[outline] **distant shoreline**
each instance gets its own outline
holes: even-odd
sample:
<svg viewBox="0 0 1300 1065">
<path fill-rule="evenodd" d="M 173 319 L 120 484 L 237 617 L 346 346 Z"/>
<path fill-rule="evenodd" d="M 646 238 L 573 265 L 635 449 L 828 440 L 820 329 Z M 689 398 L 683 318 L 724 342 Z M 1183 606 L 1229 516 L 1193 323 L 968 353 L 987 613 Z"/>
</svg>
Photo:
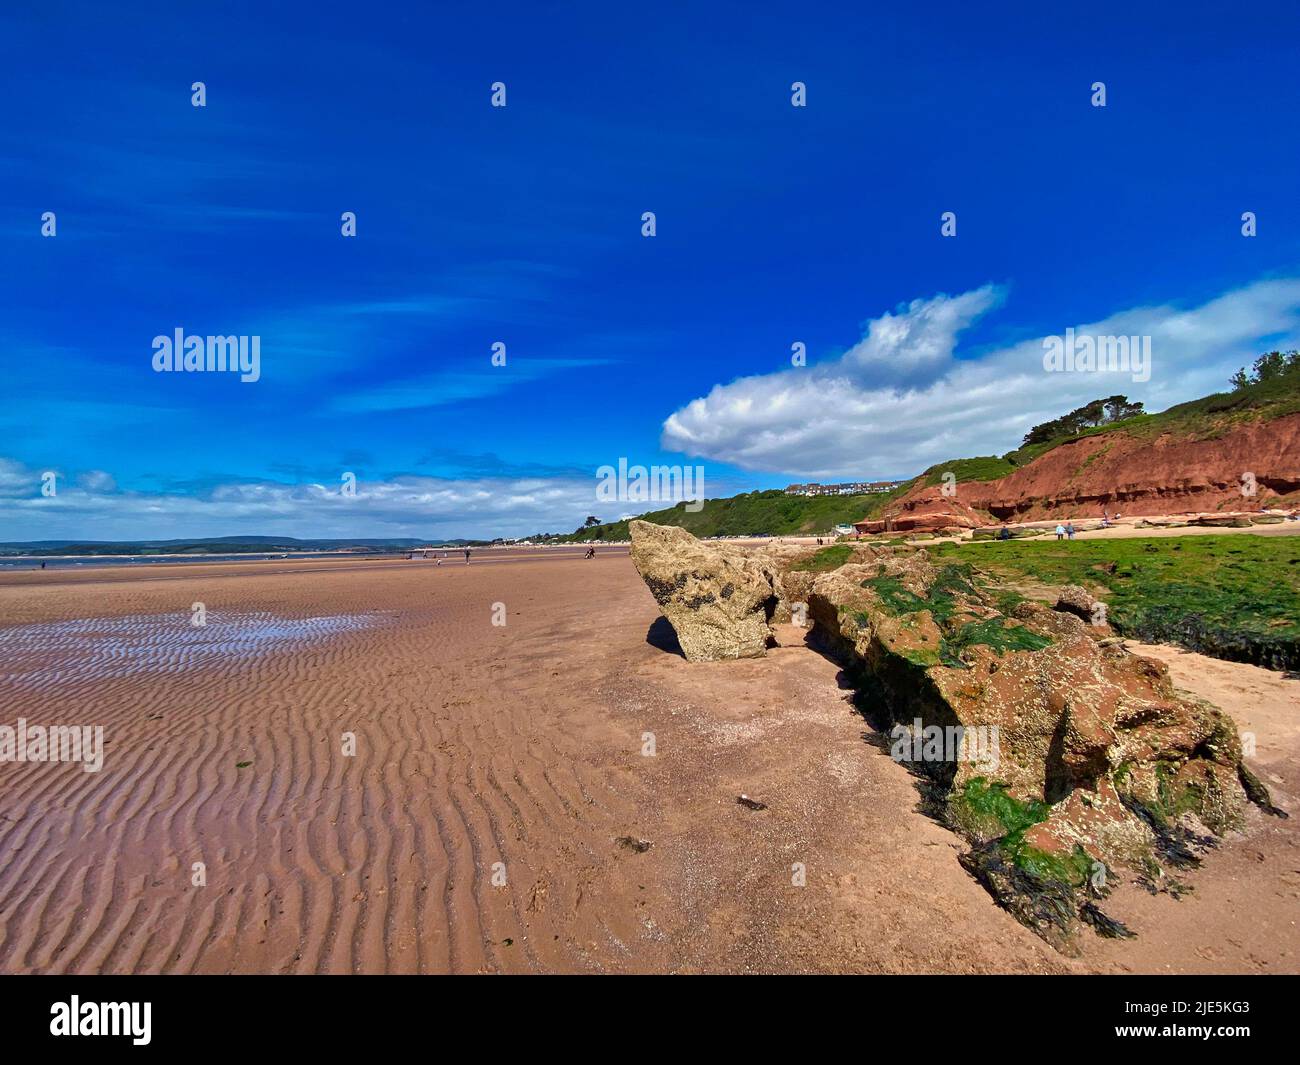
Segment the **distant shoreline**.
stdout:
<svg viewBox="0 0 1300 1065">
<path fill-rule="evenodd" d="M 406 549 L 378 550 L 341 551 L 212 552 L 150 552 L 42 555 L 0 555 L 0 569 L 39 567 L 42 563 L 60 568 L 72 565 L 117 565 L 134 563 L 147 565 L 177 563 L 293 560 L 350 558 L 361 559 L 385 558 L 406 553 Z"/>
<path fill-rule="evenodd" d="M 360 551 L 237 552 L 223 553 L 198 552 L 68 555 L 0 555 L 0 573 L 40 570 L 43 562 L 47 569 L 104 568 L 131 566 L 228 564 L 274 562 L 289 562 L 434 561 L 444 557 L 448 562 L 462 560 L 466 550 L 471 551 L 471 557 L 509 552 L 567 551 L 578 556 L 589 546 L 600 548 L 627 548 L 627 542 L 606 544 L 498 545 L 379 549 Z"/>
</svg>

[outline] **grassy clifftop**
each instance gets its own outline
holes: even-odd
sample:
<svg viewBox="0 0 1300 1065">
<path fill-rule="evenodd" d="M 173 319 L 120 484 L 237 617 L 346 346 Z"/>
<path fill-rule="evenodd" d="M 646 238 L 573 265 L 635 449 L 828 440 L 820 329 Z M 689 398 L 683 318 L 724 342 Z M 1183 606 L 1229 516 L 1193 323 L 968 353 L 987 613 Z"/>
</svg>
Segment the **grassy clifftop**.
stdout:
<svg viewBox="0 0 1300 1065">
<path fill-rule="evenodd" d="M 828 532 L 836 524 L 851 523 L 873 515 L 888 502 L 902 494 L 909 484 L 885 493 L 866 495 L 809 497 L 789 495 L 780 490 L 757 491 L 728 498 L 706 500 L 698 513 L 689 511 L 685 503 L 640 515 L 642 519 L 658 524 L 682 527 L 698 537 L 725 536 L 816 534 Z M 628 521 L 624 520 L 583 529 L 561 539 L 565 542 L 617 541 L 628 539 Z"/>
<path fill-rule="evenodd" d="M 1001 456 L 985 456 L 957 459 L 931 466 L 920 475 L 925 486 L 940 483 L 945 472 L 952 472 L 959 482 L 990 481 L 1006 476 L 1059 446 L 1087 437 L 1116 433 L 1139 438 L 1152 438 L 1169 432 L 1190 439 L 1211 439 L 1249 421 L 1265 421 L 1300 412 L 1300 371 L 1292 370 L 1278 377 L 1177 405 L 1159 413 L 1147 413 L 1016 449 Z"/>
</svg>

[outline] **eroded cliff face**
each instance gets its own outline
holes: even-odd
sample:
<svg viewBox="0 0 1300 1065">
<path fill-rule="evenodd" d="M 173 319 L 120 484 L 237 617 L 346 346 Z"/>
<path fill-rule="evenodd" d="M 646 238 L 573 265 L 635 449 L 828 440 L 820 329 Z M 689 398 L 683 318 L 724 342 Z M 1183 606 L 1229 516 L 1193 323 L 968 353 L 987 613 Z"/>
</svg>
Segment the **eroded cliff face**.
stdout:
<svg viewBox="0 0 1300 1065">
<path fill-rule="evenodd" d="M 858 691 L 858 706 L 890 739 L 891 754 L 923 777 L 934 812 L 970 843 L 962 864 L 1016 917 L 1063 952 L 1073 953 L 1083 924 L 1109 936 L 1131 934 L 1099 907 L 1121 874 L 1137 878 L 1153 890 L 1180 887 L 1170 871 L 1194 866 L 1196 848 L 1211 836 L 1242 826 L 1248 802 L 1280 815 L 1243 760 L 1237 728 L 1217 707 L 1174 688 L 1162 663 L 1132 654 L 1105 628 L 1078 616 L 1093 613 L 1073 589 L 1064 589 L 1057 609 L 1023 603 L 1004 614 L 1000 587 L 962 565 L 935 566 L 926 551 L 843 545 L 816 551 L 701 544 L 686 531 L 634 522 L 633 559 L 685 646 L 692 644 L 722 651 L 711 659 L 763 653 L 768 622 L 780 613 L 807 616 L 824 650 L 840 659 Z"/>
<path fill-rule="evenodd" d="M 956 485 L 950 487 L 940 486 L 920 487 L 909 492 L 889 507 L 882 518 L 857 522 L 854 527 L 860 534 L 873 535 L 894 532 L 943 532 L 977 528 L 987 523 L 989 517 L 952 495 Z"/>
<path fill-rule="evenodd" d="M 1102 507 L 1129 515 L 1162 515 L 1193 511 L 1254 510 L 1270 500 L 1300 502 L 1300 413 L 1265 421 L 1247 422 L 1199 440 L 1171 433 L 1149 439 L 1116 431 L 1063 444 L 1005 477 L 987 482 L 957 482 L 955 501 L 1002 521 L 1099 516 Z M 888 515 L 907 516 L 921 500 L 934 498 L 937 487 L 913 489 L 889 508 Z M 1253 477 L 1255 495 L 1243 496 L 1243 477 Z"/>
</svg>

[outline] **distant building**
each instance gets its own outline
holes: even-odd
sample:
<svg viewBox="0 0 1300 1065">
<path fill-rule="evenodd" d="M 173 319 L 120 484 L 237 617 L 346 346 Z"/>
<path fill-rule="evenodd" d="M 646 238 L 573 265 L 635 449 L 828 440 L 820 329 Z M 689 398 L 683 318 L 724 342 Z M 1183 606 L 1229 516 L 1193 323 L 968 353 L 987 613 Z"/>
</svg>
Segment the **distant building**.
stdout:
<svg viewBox="0 0 1300 1065">
<path fill-rule="evenodd" d="M 905 483 L 904 481 L 874 481 L 872 482 L 852 482 L 833 484 L 824 484 L 814 483 L 789 485 L 784 490 L 785 494 L 807 496 L 875 494 L 887 492 Z"/>
</svg>

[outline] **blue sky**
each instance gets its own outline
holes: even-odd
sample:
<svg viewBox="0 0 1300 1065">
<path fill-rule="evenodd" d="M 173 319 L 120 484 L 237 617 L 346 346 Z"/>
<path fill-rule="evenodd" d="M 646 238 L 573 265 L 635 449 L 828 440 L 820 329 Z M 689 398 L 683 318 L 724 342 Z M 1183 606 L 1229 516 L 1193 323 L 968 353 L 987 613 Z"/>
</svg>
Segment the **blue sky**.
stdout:
<svg viewBox="0 0 1300 1065">
<path fill-rule="evenodd" d="M 1122 391 L 1156 409 L 1216 389 L 1256 352 L 1300 337 L 1300 120 L 1294 53 L 1300 22 L 1293 5 L 1003 5 L 935 4 L 888 13 L 850 4 L 580 4 L 402 5 L 11 4 L 0 16 L 4 88 L 0 137 L 0 335 L 10 387 L 0 408 L 0 540 L 282 533 L 301 535 L 517 535 L 647 508 L 596 506 L 595 468 L 619 462 L 703 465 L 709 496 L 819 479 L 904 477 L 946 457 L 1010 450 L 1029 426 L 1094 397 Z M 1149 381 L 1044 373 L 1040 339 L 1076 327 L 1154 337 Z M 152 372 L 152 338 L 180 327 L 192 333 L 261 336 L 261 380 Z M 339 498 L 343 471 L 358 476 L 358 496 Z M 940 236 L 941 212 L 957 213 L 957 237 Z M 341 212 L 357 213 L 357 237 L 340 235 Z M 807 83 L 807 107 L 791 107 L 792 82 Z M 1241 236 L 1242 212 L 1256 212 L 1258 236 Z M 791 367 L 793 342 L 807 345 L 808 367 Z M 58 473 L 58 495 L 41 496 L 44 471 Z M 642 211 L 656 212 L 657 235 L 641 236 Z M 490 106 L 494 81 L 506 83 L 507 107 Z M 40 235 L 44 211 L 56 212 L 57 237 Z M 191 107 L 192 82 L 205 82 L 207 106 Z M 1091 106 L 1093 82 L 1106 82 L 1107 107 Z M 496 341 L 507 344 L 506 367 L 489 361 Z"/>
</svg>

